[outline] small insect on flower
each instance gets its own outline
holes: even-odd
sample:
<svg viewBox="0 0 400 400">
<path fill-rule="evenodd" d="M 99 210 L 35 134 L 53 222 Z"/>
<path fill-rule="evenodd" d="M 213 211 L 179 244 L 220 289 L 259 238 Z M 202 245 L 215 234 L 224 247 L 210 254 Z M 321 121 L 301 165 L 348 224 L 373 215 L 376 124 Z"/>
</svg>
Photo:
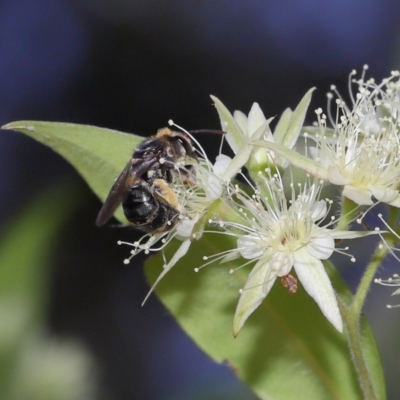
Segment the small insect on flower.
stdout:
<svg viewBox="0 0 400 400">
<path fill-rule="evenodd" d="M 293 293 L 293 294 L 297 292 L 298 285 L 297 284 L 297 280 L 293 275 L 289 274 L 286 275 L 281 277 L 281 281 L 282 285 L 286 288 L 288 288 L 289 293 Z"/>
<path fill-rule="evenodd" d="M 183 242 L 178 250 L 168 262 L 164 259 L 163 271 L 151 289 L 148 296 L 160 280 L 188 251 L 192 240 L 201 238 L 201 230 L 197 231 L 197 224 L 212 202 L 220 199 L 223 189 L 224 181 L 216 174 L 221 170 L 210 163 L 203 149 L 191 133 L 213 133 L 224 134 L 224 131 L 205 130 L 185 131 L 170 120 L 170 125 L 174 125 L 183 131 L 178 133 L 167 128 L 160 129 L 156 135 L 144 140 L 134 151 L 131 159 L 116 180 L 96 220 L 96 225 L 102 225 L 107 222 L 121 203 L 126 217 L 133 227 L 146 233 L 141 239 L 133 243 L 119 241 L 118 243 L 133 247 L 129 257 L 124 260 L 124 264 L 129 264 L 132 258 L 143 250 L 145 253 L 162 251 L 174 237 Z M 227 164 L 225 157 L 215 165 Z"/>
<path fill-rule="evenodd" d="M 113 185 L 107 198 L 97 217 L 96 224 L 100 226 L 107 222 L 121 203 L 126 217 L 133 227 L 147 233 L 159 233 L 168 231 L 178 223 L 182 208 L 175 193 L 170 186 L 175 180 L 178 175 L 184 184 L 193 185 L 195 181 L 195 170 L 194 166 L 198 161 L 190 138 L 185 133 L 172 131 L 168 127 L 159 130 L 156 135 L 146 139 L 134 150 L 132 157 Z"/>
</svg>

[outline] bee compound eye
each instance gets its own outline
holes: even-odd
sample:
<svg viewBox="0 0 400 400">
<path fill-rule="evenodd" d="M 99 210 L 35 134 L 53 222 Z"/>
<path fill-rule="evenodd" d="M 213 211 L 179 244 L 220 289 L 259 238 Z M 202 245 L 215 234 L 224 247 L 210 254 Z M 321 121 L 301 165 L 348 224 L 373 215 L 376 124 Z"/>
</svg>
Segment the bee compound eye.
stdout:
<svg viewBox="0 0 400 400">
<path fill-rule="evenodd" d="M 192 154 L 193 152 L 192 146 L 188 140 L 181 136 L 174 136 L 173 138 L 179 149 L 177 149 L 179 154 L 183 155 Z"/>
</svg>

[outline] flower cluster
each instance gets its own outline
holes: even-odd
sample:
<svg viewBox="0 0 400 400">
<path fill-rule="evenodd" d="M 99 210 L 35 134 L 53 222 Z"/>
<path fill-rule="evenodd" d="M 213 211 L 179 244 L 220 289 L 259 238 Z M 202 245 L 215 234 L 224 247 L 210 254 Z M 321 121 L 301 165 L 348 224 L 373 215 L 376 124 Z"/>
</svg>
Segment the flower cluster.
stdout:
<svg viewBox="0 0 400 400">
<path fill-rule="evenodd" d="M 359 238 L 381 232 L 369 229 L 350 230 L 349 226 L 353 221 L 361 222 L 367 205 L 369 209 L 379 202 L 395 208 L 400 208 L 400 149 L 399 132 L 400 88 L 399 73 L 395 72 L 378 84 L 373 79 L 365 80 L 365 67 L 360 79 L 355 79 L 355 71 L 350 76 L 350 88 L 356 87 L 355 93 L 350 89 L 351 105 L 346 103 L 334 87 L 328 97 L 328 108 L 325 114 L 320 107 L 316 111 L 317 120 L 314 126 L 305 127 L 304 122 L 314 89 L 308 91 L 294 110 L 288 109 L 284 111 L 272 130 L 270 126 L 273 119 L 267 119 L 258 104 L 254 103 L 248 115 L 236 110 L 232 115 L 218 98 L 212 97 L 219 115 L 224 136 L 234 154 L 233 159 L 221 153 L 213 164 L 193 137 L 200 160 L 195 166 L 196 182 L 193 186 L 184 185 L 178 178 L 173 184 L 183 211 L 179 222 L 168 232 L 148 236 L 139 242 L 133 244 L 132 257 L 140 251 L 160 251 L 174 238 L 181 240 L 182 244 L 170 260 L 165 262 L 164 269 L 149 292 L 177 262 L 188 253 L 192 240 L 200 240 L 205 230 L 217 231 L 230 237 L 232 245 L 230 250 L 210 255 L 207 262 L 195 270 L 217 261 L 228 263 L 233 260 L 243 260 L 240 268 L 252 265 L 246 282 L 241 291 L 232 327 L 235 337 L 246 321 L 268 294 L 278 278 L 291 293 L 295 293 L 299 283 L 315 301 L 324 315 L 338 331 L 342 331 L 343 325 L 335 292 L 322 262 L 336 252 L 355 260 L 346 247 L 335 248 L 341 240 Z M 341 201 L 324 198 L 320 192 L 329 184 L 337 186 L 341 194 Z M 295 179 L 295 167 L 306 171 L 306 178 L 299 183 Z M 247 182 L 246 186 L 233 181 L 238 173 Z M 300 137 L 305 150 L 300 153 L 296 147 Z"/>
</svg>

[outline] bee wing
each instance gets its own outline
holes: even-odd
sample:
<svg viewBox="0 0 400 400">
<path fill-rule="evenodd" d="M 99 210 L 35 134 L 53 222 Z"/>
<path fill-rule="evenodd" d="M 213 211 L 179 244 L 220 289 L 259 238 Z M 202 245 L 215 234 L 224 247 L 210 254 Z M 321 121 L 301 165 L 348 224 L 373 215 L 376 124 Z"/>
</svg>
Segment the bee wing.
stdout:
<svg viewBox="0 0 400 400">
<path fill-rule="evenodd" d="M 124 169 L 114 183 L 96 219 L 96 225 L 99 226 L 104 225 L 113 215 L 115 211 L 121 203 L 123 201 L 126 190 L 141 178 L 157 161 L 157 159 L 150 159 L 146 160 L 134 159 L 126 165 Z"/>
<path fill-rule="evenodd" d="M 153 156 L 146 159 L 134 158 L 131 162 L 132 170 L 134 174 L 138 179 L 140 178 L 151 169 L 154 165 L 155 164 L 159 162 L 158 158 L 157 158 Z"/>
<path fill-rule="evenodd" d="M 135 178 L 131 173 L 131 163 L 128 163 L 121 173 L 115 181 L 96 219 L 96 225 L 100 226 L 104 224 L 111 218 L 115 211 L 121 203 L 123 199 L 126 189 L 129 184 L 132 185 L 135 179 Z M 133 177 L 129 179 L 130 175 Z"/>
</svg>

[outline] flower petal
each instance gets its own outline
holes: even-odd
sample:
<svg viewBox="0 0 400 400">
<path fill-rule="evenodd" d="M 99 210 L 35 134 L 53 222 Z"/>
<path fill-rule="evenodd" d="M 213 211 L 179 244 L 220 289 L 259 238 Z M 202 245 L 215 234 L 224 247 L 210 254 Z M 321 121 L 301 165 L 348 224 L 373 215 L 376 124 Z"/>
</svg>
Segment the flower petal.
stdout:
<svg viewBox="0 0 400 400">
<path fill-rule="evenodd" d="M 327 208 L 326 201 L 324 200 L 319 200 L 313 205 L 311 217 L 312 221 L 315 222 L 325 217 L 327 213 Z"/>
<path fill-rule="evenodd" d="M 316 88 L 312 88 L 305 94 L 296 108 L 293 112 L 291 120 L 287 130 L 284 136 L 280 141 L 283 146 L 290 149 L 294 147 L 300 134 L 311 99 L 312 93 Z"/>
<path fill-rule="evenodd" d="M 352 239 L 359 238 L 375 234 L 380 234 L 385 233 L 387 232 L 382 230 L 364 231 L 347 231 L 337 230 L 331 229 L 333 230 L 329 230 L 329 234 L 331 235 L 333 239 Z"/>
<path fill-rule="evenodd" d="M 338 168 L 331 165 L 329 166 L 328 167 L 328 178 L 329 182 L 333 183 L 333 184 L 342 186 L 350 184 L 350 180 L 342 175 L 342 174 Z"/>
<path fill-rule="evenodd" d="M 302 248 L 295 253 L 295 262 L 294 267 L 298 277 L 307 292 L 316 302 L 325 316 L 339 332 L 343 332 L 343 324 L 336 297 L 332 285 L 321 261 L 309 254 L 306 248 Z"/>
<path fill-rule="evenodd" d="M 284 276 L 288 274 L 292 268 L 294 263 L 294 256 L 292 252 L 278 252 L 273 253 L 270 257 L 269 261 L 271 270 L 273 271 L 275 275 L 280 277 Z"/>
<path fill-rule="evenodd" d="M 378 200 L 386 203 L 391 204 L 397 200 L 399 196 L 399 191 L 397 190 L 393 190 L 378 188 L 374 187 L 373 185 L 369 185 L 369 188 L 373 196 Z"/>
<path fill-rule="evenodd" d="M 236 122 L 241 129 L 244 134 L 247 130 L 248 124 L 247 117 L 243 112 L 236 110 L 235 110 L 233 114 L 233 117 Z"/>
<path fill-rule="evenodd" d="M 218 112 L 220 118 L 222 130 L 226 131 L 226 138 L 228 143 L 232 149 L 235 154 L 246 144 L 246 138 L 245 134 L 242 130 L 229 111 L 219 99 L 212 95 L 210 96 L 214 102 Z"/>
<path fill-rule="evenodd" d="M 244 144 L 241 148 L 236 154 L 234 158 L 232 160 L 225 172 L 221 177 L 222 181 L 226 182 L 233 178 L 241 169 L 246 163 L 248 160 L 252 150 L 252 146 L 250 146 L 246 144 Z"/>
<path fill-rule="evenodd" d="M 229 158 L 231 157 L 221 154 L 216 157 L 216 161 L 213 167 L 213 171 L 215 175 L 220 176 L 222 176 L 228 168 L 233 159 Z"/>
<path fill-rule="evenodd" d="M 362 205 L 372 205 L 373 203 L 371 197 L 372 193 L 369 190 L 358 188 L 354 186 L 350 185 L 346 185 L 344 188 L 342 195 L 353 201 L 357 204 Z"/>
<path fill-rule="evenodd" d="M 148 298 L 154 290 L 157 285 L 160 281 L 171 269 L 188 251 L 190 247 L 191 243 L 191 240 L 185 240 L 187 241 L 183 241 L 181 245 L 176 252 L 170 261 L 167 265 L 164 265 L 163 270 L 154 283 L 145 298 L 142 303 L 142 307 L 144 305 Z"/>
<path fill-rule="evenodd" d="M 248 318 L 258 307 L 268 294 L 276 279 L 276 277 L 269 268 L 269 264 L 259 261 L 253 268 L 246 282 L 241 294 L 236 310 L 233 323 L 233 335 L 236 337 Z"/>
<path fill-rule="evenodd" d="M 265 147 L 288 160 L 291 164 L 304 170 L 310 174 L 320 179 L 327 180 L 328 176 L 328 171 L 318 162 L 300 154 L 296 151 L 287 148 L 287 147 L 271 142 L 259 140 L 251 141 L 251 145 Z"/>
<path fill-rule="evenodd" d="M 311 240 L 307 246 L 307 250 L 311 256 L 320 259 L 328 259 L 332 254 L 334 250 L 335 246 L 334 238 L 327 232 L 320 231 L 315 235 L 311 238 Z"/>
<path fill-rule="evenodd" d="M 284 138 L 289 126 L 291 118 L 292 118 L 293 112 L 290 108 L 286 108 L 288 109 L 285 109 L 276 125 L 273 135 L 276 143 L 281 144 Z"/>
<path fill-rule="evenodd" d="M 208 176 L 206 191 L 205 189 L 207 199 L 212 200 L 214 200 L 221 197 L 223 190 L 223 181 L 217 176 L 213 174 Z"/>
<path fill-rule="evenodd" d="M 243 258 L 248 259 L 252 259 L 261 257 L 265 251 L 260 243 L 260 239 L 258 237 L 250 235 L 246 235 L 241 237 L 237 241 L 237 250 L 239 251 Z"/>
<path fill-rule="evenodd" d="M 391 206 L 395 206 L 394 207 L 400 208 L 400 195 L 398 196 L 388 204 Z"/>
<path fill-rule="evenodd" d="M 266 122 L 266 119 L 258 103 L 254 102 L 248 116 L 247 133 L 247 137 L 252 137 L 255 132 Z"/>
<path fill-rule="evenodd" d="M 229 253 L 220 260 L 219 264 L 223 264 L 240 258 L 241 256 L 240 252 L 238 251 L 233 251 Z"/>
<path fill-rule="evenodd" d="M 179 222 L 176 228 L 176 238 L 180 239 L 181 240 L 190 239 L 191 237 L 194 226 L 197 222 L 197 218 L 195 219 L 184 219 Z"/>
</svg>

